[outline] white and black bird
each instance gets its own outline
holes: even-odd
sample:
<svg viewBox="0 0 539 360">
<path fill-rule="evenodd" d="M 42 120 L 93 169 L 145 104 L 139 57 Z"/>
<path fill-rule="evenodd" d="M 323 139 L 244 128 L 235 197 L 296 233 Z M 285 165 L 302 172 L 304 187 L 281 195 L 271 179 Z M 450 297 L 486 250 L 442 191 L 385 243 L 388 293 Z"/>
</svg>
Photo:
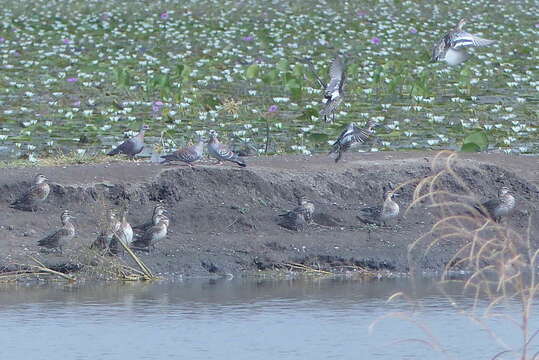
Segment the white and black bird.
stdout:
<svg viewBox="0 0 539 360">
<path fill-rule="evenodd" d="M 330 67 L 329 73 L 330 79 L 329 83 L 325 83 L 317 76 L 314 67 L 310 61 L 309 62 L 312 71 L 323 90 L 324 97 L 322 110 L 320 111 L 320 115 L 324 117 L 325 122 L 331 122 L 330 115 L 334 121 L 336 107 L 337 108 L 342 101 L 344 96 L 344 90 L 343 90 L 346 72 L 346 66 L 344 58 L 338 55 L 333 61 Z"/>
<path fill-rule="evenodd" d="M 497 41 L 482 38 L 463 30 L 463 26 L 467 23 L 467 19 L 461 19 L 455 28 L 445 34 L 443 38 L 434 45 L 431 62 L 444 61 L 450 65 L 457 65 L 467 60 L 469 56 L 467 49 L 471 47 L 481 47 L 491 45 Z"/>
<path fill-rule="evenodd" d="M 201 159 L 203 154 L 204 146 L 204 142 L 201 138 L 196 144 L 188 146 L 181 148 L 170 154 L 161 156 L 161 158 L 165 160 L 161 163 L 166 163 L 176 161 L 183 162 L 191 167 L 195 166 L 193 164 Z"/>
<path fill-rule="evenodd" d="M 150 248 L 150 246 L 155 244 L 155 242 L 159 241 L 165 238 L 167 235 L 169 224 L 169 219 L 164 215 L 160 215 L 158 218 L 157 224 L 152 226 L 145 231 L 143 235 L 139 238 L 133 241 L 131 245 L 132 248 L 138 250 L 146 250 Z"/>
<path fill-rule="evenodd" d="M 474 205 L 474 208 L 483 216 L 491 219 L 499 223 L 502 217 L 510 215 L 514 209 L 516 201 L 509 188 L 504 186 L 500 188 L 497 198 L 489 200 L 480 204 Z"/>
<path fill-rule="evenodd" d="M 358 217 L 364 224 L 386 225 L 388 221 L 395 218 L 399 215 L 400 209 L 399 205 L 393 199 L 394 196 L 397 196 L 391 188 L 391 184 L 389 184 L 383 188 L 383 202 L 381 206 L 365 207 L 361 209 Z"/>
<path fill-rule="evenodd" d="M 350 123 L 333 144 L 331 149 L 328 155 L 337 154 L 335 160 L 336 164 L 341 158 L 344 152 L 357 145 L 363 143 L 373 135 L 374 129 L 377 125 L 371 120 L 369 120 L 364 128 L 360 128 L 355 125 L 355 123 Z"/>
<path fill-rule="evenodd" d="M 222 164 L 222 161 L 227 161 L 232 162 L 237 164 L 241 167 L 245 167 L 247 166 L 245 162 L 225 144 L 219 142 L 216 132 L 210 132 L 209 141 L 207 145 L 209 155 L 218 160 L 218 164 Z"/>
<path fill-rule="evenodd" d="M 29 210 L 34 211 L 40 203 L 44 202 L 47 198 L 50 192 L 50 186 L 45 182 L 48 181 L 47 177 L 41 174 L 37 174 L 34 179 L 34 184 L 21 196 L 16 200 L 10 204 L 11 207 L 20 210 Z"/>
<path fill-rule="evenodd" d="M 74 238 L 75 232 L 75 228 L 71 221 L 74 218 L 67 209 L 61 215 L 62 227 L 53 232 L 44 238 L 38 241 L 38 246 L 50 249 L 59 249 L 62 253 L 62 249 L 65 244 Z"/>
<path fill-rule="evenodd" d="M 128 139 L 122 143 L 114 149 L 107 153 L 107 155 L 111 156 L 119 154 L 124 154 L 132 158 L 133 158 L 142 151 L 145 145 L 144 140 L 145 132 L 150 129 L 148 125 L 142 125 L 138 133 L 134 136 Z"/>
</svg>

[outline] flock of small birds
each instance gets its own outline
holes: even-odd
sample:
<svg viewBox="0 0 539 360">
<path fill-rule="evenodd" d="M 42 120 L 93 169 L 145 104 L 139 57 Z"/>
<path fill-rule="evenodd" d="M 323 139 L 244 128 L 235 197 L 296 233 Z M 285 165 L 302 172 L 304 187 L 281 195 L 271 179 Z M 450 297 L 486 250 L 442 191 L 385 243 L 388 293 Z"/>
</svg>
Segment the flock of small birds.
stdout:
<svg viewBox="0 0 539 360">
<path fill-rule="evenodd" d="M 122 252 L 121 243 L 136 250 L 149 250 L 154 244 L 167 236 L 169 221 L 165 207 L 160 204 L 154 208 L 151 220 L 138 226 L 131 226 L 127 220 L 127 207 L 123 208 L 119 219 L 113 211 L 107 211 L 106 222 L 95 241 L 91 244 L 91 248 L 108 252 L 113 255 Z M 431 61 L 444 61 L 451 66 L 459 64 L 469 59 L 468 48 L 487 46 L 496 41 L 481 38 L 463 30 L 466 20 L 462 19 L 455 28 L 447 33 L 434 47 Z M 310 67 L 323 91 L 323 106 L 320 112 L 326 122 L 334 120 L 335 110 L 343 100 L 346 69 L 346 58 L 337 55 L 330 67 L 328 84 L 321 80 L 314 71 L 314 67 L 309 60 Z M 392 198 L 398 196 L 390 183 L 383 187 L 383 201 L 380 205 L 362 208 L 357 216 L 363 223 L 384 226 L 390 221 L 399 216 L 400 207 Z M 350 123 L 333 144 L 329 155 L 335 155 L 335 163 L 339 162 L 345 152 L 370 138 L 378 124 L 369 120 L 365 127 L 359 127 L 354 123 Z M 315 205 L 303 195 L 296 195 L 299 204 L 294 209 L 280 216 L 280 225 L 290 230 L 301 231 L 314 222 Z M 509 215 L 515 206 L 515 199 L 508 188 L 502 187 L 499 192 L 498 197 L 474 206 L 480 214 L 497 222 L 503 217 Z M 75 228 L 71 220 L 75 218 L 67 209 L 61 213 L 61 227 L 38 241 L 38 245 L 44 248 L 62 251 L 62 247 L 75 236 Z M 50 187 L 45 176 L 40 174 L 35 177 L 34 185 L 10 206 L 16 209 L 35 211 L 40 203 L 46 200 L 50 192 Z M 191 167 L 203 157 L 205 141 L 201 138 L 195 144 L 181 148 L 170 154 L 162 156 L 162 163 L 181 162 Z M 225 161 L 231 162 L 243 167 L 247 166 L 245 162 L 225 144 L 220 142 L 215 132 L 211 131 L 206 146 L 209 155 L 217 160 L 219 164 Z M 144 149 L 144 135 L 150 126 L 142 125 L 138 134 L 128 139 L 107 154 L 111 156 L 124 154 L 133 159 Z"/>
</svg>

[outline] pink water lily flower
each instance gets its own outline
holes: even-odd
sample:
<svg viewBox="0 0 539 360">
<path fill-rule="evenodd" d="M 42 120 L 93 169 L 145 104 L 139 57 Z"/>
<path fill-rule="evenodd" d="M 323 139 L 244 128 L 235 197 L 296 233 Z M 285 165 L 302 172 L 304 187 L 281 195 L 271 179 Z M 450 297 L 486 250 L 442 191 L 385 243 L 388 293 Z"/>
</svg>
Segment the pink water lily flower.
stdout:
<svg viewBox="0 0 539 360">
<path fill-rule="evenodd" d="M 370 39 L 370 42 L 373 44 L 377 45 L 381 43 L 381 39 L 377 37 L 374 37 Z"/>
</svg>

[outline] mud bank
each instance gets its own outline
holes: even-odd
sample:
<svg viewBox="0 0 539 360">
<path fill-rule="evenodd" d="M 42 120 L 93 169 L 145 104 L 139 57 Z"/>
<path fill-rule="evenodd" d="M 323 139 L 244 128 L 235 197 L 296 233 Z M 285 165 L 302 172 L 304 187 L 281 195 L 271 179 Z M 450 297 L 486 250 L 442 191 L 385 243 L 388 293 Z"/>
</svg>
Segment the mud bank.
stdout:
<svg viewBox="0 0 539 360">
<path fill-rule="evenodd" d="M 165 166 L 141 162 L 128 162 L 48 168 L 23 168 L 3 169 L 0 178 L 0 264 L 4 269 L 29 262 L 28 256 L 37 256 L 52 267 L 70 266 L 76 252 L 88 246 L 96 237 L 98 220 L 105 206 L 129 202 L 129 220 L 133 225 L 147 221 L 156 202 L 162 202 L 168 207 L 171 224 L 168 238 L 159 243 L 151 254 L 141 254 L 141 258 L 157 273 L 167 276 L 202 276 L 210 274 L 237 274 L 245 271 L 268 270 L 281 267 L 286 263 L 300 263 L 325 269 L 332 268 L 344 270 L 357 266 L 401 272 L 409 270 L 407 246 L 430 229 L 433 220 L 427 207 L 416 208 L 397 220 L 394 227 L 369 230 L 356 219 L 359 207 L 380 203 L 381 186 L 388 181 L 397 184 L 432 174 L 432 159 L 435 154 L 422 152 L 400 153 L 346 154 L 345 160 L 338 164 L 324 156 L 283 156 L 247 158 L 248 167 L 200 165 L 193 169 L 182 166 Z M 538 159 L 488 154 L 461 155 L 457 167 L 459 174 L 481 199 L 494 197 L 501 185 L 510 187 L 518 199 L 517 210 L 508 220 L 508 225 L 518 229 L 528 225 L 527 213 L 532 215 L 532 234 L 538 234 L 539 223 L 537 210 L 539 173 Z M 36 242 L 45 234 L 59 225 L 59 216 L 63 209 L 69 209 L 76 217 L 77 236 L 62 255 L 40 255 Z M 295 232 L 284 229 L 277 224 L 279 214 L 295 206 L 294 192 L 302 192 L 316 204 L 316 225 L 303 232 Z M 11 209 L 8 204 L 29 186 L 31 179 L 37 173 L 44 173 L 50 180 L 53 189 L 42 209 L 34 213 Z M 433 248 L 427 257 L 416 256 L 421 270 L 438 271 L 454 253 L 458 244 L 444 243 Z M 397 200 L 403 209 L 412 200 L 413 186 L 405 186 Z M 459 185 L 448 180 L 447 189 L 458 191 Z"/>
</svg>

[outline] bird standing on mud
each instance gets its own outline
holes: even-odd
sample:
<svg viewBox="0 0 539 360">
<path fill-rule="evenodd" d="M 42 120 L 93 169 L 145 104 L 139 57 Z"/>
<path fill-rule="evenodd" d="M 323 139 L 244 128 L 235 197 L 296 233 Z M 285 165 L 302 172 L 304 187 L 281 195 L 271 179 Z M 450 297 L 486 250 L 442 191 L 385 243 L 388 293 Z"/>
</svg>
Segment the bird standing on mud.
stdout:
<svg viewBox="0 0 539 360">
<path fill-rule="evenodd" d="M 396 196 L 389 183 L 388 186 L 383 188 L 383 198 L 384 200 L 382 206 L 366 207 L 360 209 L 360 213 L 358 217 L 364 224 L 386 225 L 387 221 L 391 219 L 395 218 L 399 215 L 400 209 L 399 205 L 393 200 L 393 196 Z"/>
<path fill-rule="evenodd" d="M 91 244 L 90 248 L 97 250 L 105 250 L 109 244 L 111 242 L 115 232 L 120 228 L 120 222 L 116 218 L 112 210 L 108 209 L 105 221 L 105 224 L 102 225 L 102 229 L 99 234 L 95 241 Z"/>
<path fill-rule="evenodd" d="M 337 56 L 333 61 L 329 70 L 330 80 L 328 84 L 325 84 L 316 74 L 313 64 L 309 60 L 309 65 L 319 84 L 323 89 L 324 94 L 323 107 L 320 113 L 324 118 L 324 122 L 331 122 L 335 117 L 335 111 L 339 104 L 342 102 L 344 95 L 343 87 L 345 79 L 345 73 L 346 65 L 343 57 Z M 330 120 L 330 116 L 332 116 L 332 120 Z"/>
<path fill-rule="evenodd" d="M 133 230 L 131 226 L 127 220 L 127 208 L 122 210 L 122 219 L 119 223 L 118 228 L 114 233 L 112 238 L 109 244 L 109 250 L 111 254 L 115 255 L 120 253 L 121 246 L 119 242 L 121 242 L 127 246 L 130 246 L 133 240 Z"/>
<path fill-rule="evenodd" d="M 148 249 L 152 244 L 165 238 L 168 232 L 169 220 L 165 215 L 160 215 L 157 220 L 157 224 L 152 226 L 146 230 L 144 234 L 139 238 L 132 243 L 132 248 L 138 250 L 144 250 Z"/>
<path fill-rule="evenodd" d="M 110 151 L 107 155 L 111 156 L 119 154 L 124 154 L 128 156 L 133 159 L 138 154 L 143 151 L 144 145 L 144 141 L 145 131 L 150 129 L 148 125 L 142 125 L 140 129 L 138 134 L 129 139 L 125 141 L 114 149 Z"/>
<path fill-rule="evenodd" d="M 50 193 L 50 186 L 45 182 L 49 180 L 43 174 L 37 174 L 34 180 L 34 184 L 20 197 L 15 201 L 10 204 L 11 207 L 20 210 L 29 210 L 33 211 L 37 209 L 37 205 L 45 201 Z"/>
<path fill-rule="evenodd" d="M 157 204 L 154 208 L 151 220 L 147 222 L 133 227 L 133 230 L 145 232 L 146 230 L 152 226 L 157 225 L 158 221 L 159 221 L 159 217 L 167 212 L 163 204 Z"/>
<path fill-rule="evenodd" d="M 373 134 L 373 130 L 376 124 L 370 119 L 364 128 L 358 128 L 354 123 L 350 123 L 344 131 L 340 135 L 333 145 L 331 150 L 328 155 L 337 154 L 335 160 L 336 164 L 341 158 L 344 152 L 348 151 L 352 147 L 364 142 Z"/>
<path fill-rule="evenodd" d="M 466 19 L 461 19 L 455 28 L 444 35 L 444 37 L 438 42 L 436 44 L 433 49 L 431 61 L 434 62 L 443 60 L 450 65 L 457 65 L 467 60 L 469 56 L 466 48 L 473 47 L 481 47 L 491 45 L 497 41 L 493 40 L 485 39 L 464 31 L 463 28 L 467 21 Z"/>
<path fill-rule="evenodd" d="M 313 223 L 313 217 L 315 209 L 314 204 L 307 199 L 304 195 L 296 195 L 298 202 L 298 206 L 292 210 L 284 214 L 278 215 L 282 218 L 279 224 L 282 226 L 291 230 L 299 231 L 303 231 L 307 225 Z"/>
<path fill-rule="evenodd" d="M 183 162 L 192 167 L 194 166 L 193 163 L 201 159 L 203 154 L 204 142 L 201 138 L 195 145 L 188 146 L 181 148 L 170 154 L 162 156 L 160 157 L 165 160 L 161 163 L 166 163 L 174 161 L 178 161 Z"/>
<path fill-rule="evenodd" d="M 224 161 L 229 161 L 237 164 L 241 167 L 247 167 L 246 163 L 241 160 L 238 155 L 233 152 L 227 145 L 220 143 L 215 132 L 211 132 L 209 141 L 207 146 L 209 155 L 213 157 L 218 160 L 217 164 L 221 164 L 223 160 Z"/>
<path fill-rule="evenodd" d="M 474 205 L 475 210 L 477 210 L 481 215 L 485 217 L 490 218 L 496 222 L 500 222 L 502 217 L 507 216 L 514 210 L 515 204 L 515 200 L 514 196 L 510 193 L 510 189 L 504 186 L 499 189 L 498 198 L 489 200 L 481 204 Z"/>
<path fill-rule="evenodd" d="M 64 244 L 73 239 L 75 234 L 75 230 L 74 226 L 70 220 L 74 218 L 68 210 L 64 210 L 61 216 L 62 227 L 44 238 L 38 241 L 38 246 L 50 249 L 59 249 L 62 253 L 62 248 Z"/>
</svg>

